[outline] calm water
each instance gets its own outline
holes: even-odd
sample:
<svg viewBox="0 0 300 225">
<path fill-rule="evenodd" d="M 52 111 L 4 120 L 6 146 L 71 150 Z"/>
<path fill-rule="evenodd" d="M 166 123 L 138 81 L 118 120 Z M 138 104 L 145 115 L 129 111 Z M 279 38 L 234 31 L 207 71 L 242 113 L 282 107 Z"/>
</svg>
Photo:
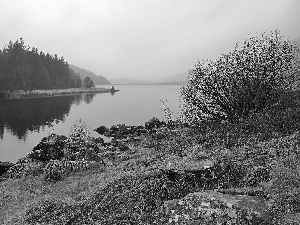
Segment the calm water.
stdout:
<svg viewBox="0 0 300 225">
<path fill-rule="evenodd" d="M 33 147 L 37 145 L 42 138 L 52 133 L 60 134 L 68 136 L 70 132 L 70 129 L 75 122 L 80 120 L 88 125 L 91 135 L 95 137 L 100 135 L 92 130 L 102 125 L 109 127 L 117 124 L 124 123 L 127 125 L 142 125 L 154 116 L 160 119 L 164 119 L 160 100 L 167 100 L 171 110 L 176 114 L 178 109 L 179 104 L 180 86 L 174 85 L 116 85 L 115 88 L 121 90 L 113 95 L 109 93 L 89 94 L 84 94 L 73 96 L 69 96 L 45 98 L 0 101 L 0 161 L 6 161 L 15 162 L 20 158 L 25 156 Z M 47 125 L 47 122 L 51 122 L 53 127 Z"/>
</svg>

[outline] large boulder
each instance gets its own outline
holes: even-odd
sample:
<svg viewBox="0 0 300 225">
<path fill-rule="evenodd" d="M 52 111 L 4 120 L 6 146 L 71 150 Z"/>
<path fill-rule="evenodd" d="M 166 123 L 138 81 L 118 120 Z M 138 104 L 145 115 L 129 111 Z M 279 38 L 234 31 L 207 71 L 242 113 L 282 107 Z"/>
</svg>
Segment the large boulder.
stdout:
<svg viewBox="0 0 300 225">
<path fill-rule="evenodd" d="M 148 130 L 152 130 L 154 128 L 159 128 L 163 126 L 166 126 L 166 123 L 162 121 L 161 122 L 158 118 L 154 117 L 153 118 L 149 120 L 149 121 L 145 123 L 145 128 Z"/>
<path fill-rule="evenodd" d="M 98 133 L 101 135 L 103 135 L 109 131 L 109 129 L 108 128 L 104 126 L 101 126 L 97 128 L 93 131 L 99 132 Z"/>
<path fill-rule="evenodd" d="M 127 144 L 123 142 L 125 141 L 117 139 L 114 138 L 113 140 L 112 138 L 111 145 L 116 148 L 116 151 L 125 151 L 129 150 L 129 148 Z"/>
<path fill-rule="evenodd" d="M 28 158 L 23 158 L 19 160 L 18 161 L 18 162 L 9 168 L 9 170 L 5 173 L 4 173 L 2 177 L 5 178 L 10 178 L 14 179 L 24 177 L 29 175 L 38 176 L 42 174 L 43 172 L 43 168 L 44 168 L 46 164 L 43 162 L 39 160 Z"/>
<path fill-rule="evenodd" d="M 13 166 L 13 163 L 7 162 L 0 162 L 0 176 L 1 176 L 6 172 L 8 171 L 11 166 Z"/>
<path fill-rule="evenodd" d="M 112 137 L 116 139 L 120 139 L 133 138 L 141 135 L 147 133 L 147 130 L 142 126 L 127 126 L 124 124 L 120 124 L 118 125 L 114 125 L 109 128 L 105 127 L 106 126 L 101 126 L 95 129 L 96 132 L 107 137 Z"/>
<path fill-rule="evenodd" d="M 157 214 L 156 224 L 183 224 L 187 225 L 192 224 L 263 224 L 270 224 L 271 217 L 267 210 L 268 208 L 267 202 L 261 197 L 241 195 L 233 195 L 223 194 L 213 191 L 206 191 L 204 192 L 198 192 L 189 194 L 184 198 L 165 201 Z"/>
<path fill-rule="evenodd" d="M 33 148 L 33 150 L 28 153 L 27 157 L 32 159 L 36 159 L 45 162 L 51 160 L 59 160 L 63 158 L 64 156 L 64 150 L 66 143 L 67 137 L 60 135 L 52 134 L 47 137 L 43 138 L 38 145 Z"/>
<path fill-rule="evenodd" d="M 63 179 L 65 176 L 72 172 L 84 171 L 90 169 L 94 168 L 103 169 L 104 165 L 103 161 L 99 162 L 93 161 L 79 161 L 59 160 L 50 160 L 44 169 L 44 179 L 54 181 Z"/>
<path fill-rule="evenodd" d="M 227 188 L 235 183 L 235 176 L 234 172 L 228 164 L 224 163 L 216 163 L 215 161 L 207 159 L 203 160 L 195 160 L 188 157 L 171 156 L 164 160 L 160 167 L 167 175 L 170 180 L 176 181 L 184 179 L 188 182 L 198 187 L 202 187 L 206 189 L 213 189 L 222 187 L 223 188 Z"/>
</svg>

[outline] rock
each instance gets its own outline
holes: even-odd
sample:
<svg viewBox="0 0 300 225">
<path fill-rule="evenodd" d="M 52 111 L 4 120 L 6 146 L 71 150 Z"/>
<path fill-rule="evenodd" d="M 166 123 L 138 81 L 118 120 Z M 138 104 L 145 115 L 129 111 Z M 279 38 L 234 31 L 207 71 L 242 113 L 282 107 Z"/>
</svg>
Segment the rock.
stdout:
<svg viewBox="0 0 300 225">
<path fill-rule="evenodd" d="M 79 160 L 79 161 L 59 160 L 50 160 L 44 169 L 44 179 L 49 180 L 60 180 L 64 178 L 67 175 L 72 172 L 76 172 L 83 171 L 94 168 L 94 169 L 99 168 L 104 168 L 104 162 L 88 161 L 83 161 Z"/>
<path fill-rule="evenodd" d="M 0 176 L 1 176 L 6 172 L 10 169 L 9 168 L 13 166 L 15 164 L 8 162 L 0 162 Z"/>
<path fill-rule="evenodd" d="M 259 185 L 259 184 L 263 182 L 267 182 L 271 180 L 271 166 L 267 165 L 269 166 L 255 166 L 251 167 L 251 171 L 248 172 L 247 177 L 246 175 L 243 179 L 243 182 L 248 186 L 255 187 Z"/>
<path fill-rule="evenodd" d="M 131 128 L 129 127 L 124 124 L 119 124 L 117 127 L 119 132 L 122 134 L 128 134 L 129 132 L 127 131 Z"/>
<path fill-rule="evenodd" d="M 117 148 L 119 151 L 125 151 L 129 150 L 129 147 L 125 144 L 123 140 L 115 139 L 116 138 L 112 139 L 111 143 L 113 147 Z"/>
<path fill-rule="evenodd" d="M 267 203 L 263 198 L 243 195 L 233 195 L 223 194 L 213 191 L 207 191 L 203 192 L 197 192 L 189 194 L 184 198 L 165 201 L 158 213 L 156 223 L 163 224 L 222 224 L 270 224 L 270 215 L 267 210 Z"/>
<path fill-rule="evenodd" d="M 233 176 L 230 166 L 225 164 L 217 163 L 211 160 L 194 160 L 188 157 L 171 156 L 163 162 L 163 164 L 160 168 L 166 173 L 170 180 L 177 181 L 181 179 L 185 179 L 187 183 L 188 182 L 199 187 L 204 187 L 207 189 L 213 189 L 222 187 L 226 189 L 231 182 L 234 181 L 235 176 Z"/>
<path fill-rule="evenodd" d="M 145 128 L 148 130 L 152 130 L 154 128 L 159 128 L 163 126 L 166 126 L 166 123 L 162 121 L 161 121 L 155 117 L 151 118 L 153 119 L 149 119 L 151 120 L 145 123 Z"/>
<path fill-rule="evenodd" d="M 235 188 L 221 189 L 214 190 L 220 193 L 234 195 L 240 195 L 255 196 L 262 197 L 266 199 L 270 197 L 269 196 L 266 190 L 261 187 L 243 187 L 239 188 Z"/>
<path fill-rule="evenodd" d="M 137 126 L 136 129 L 138 135 L 144 134 L 147 133 L 147 128 L 146 130 L 144 126 Z"/>
<path fill-rule="evenodd" d="M 120 138 L 121 138 L 121 133 L 118 128 L 118 125 L 115 125 L 111 126 L 111 127 L 109 131 L 111 136 L 111 137 Z"/>
<path fill-rule="evenodd" d="M 173 170 L 195 170 L 200 170 L 213 167 L 215 163 L 214 161 L 210 160 L 195 160 L 189 157 L 182 157 L 174 155 L 171 155 L 164 160 L 162 164 L 162 169 Z"/>
<path fill-rule="evenodd" d="M 104 139 L 100 137 L 96 137 L 98 138 L 92 138 L 93 141 L 98 145 L 103 146 L 105 143 Z"/>
<path fill-rule="evenodd" d="M 43 168 L 44 168 L 46 164 L 43 162 L 35 159 L 27 158 L 23 158 L 19 160 L 18 161 L 18 162 L 9 168 L 9 170 L 2 176 L 6 178 L 10 178 L 14 179 L 24 177 L 30 175 L 38 176 L 39 175 L 43 173 Z"/>
<path fill-rule="evenodd" d="M 142 140 L 143 138 L 141 136 L 137 136 L 132 139 L 136 142 L 137 142 Z"/>
<path fill-rule="evenodd" d="M 109 131 L 109 129 L 108 128 L 104 126 L 99 126 L 101 127 L 96 128 L 94 131 L 98 132 L 100 135 L 104 135 L 105 133 Z"/>
<path fill-rule="evenodd" d="M 118 125 L 114 125 L 109 128 L 109 129 L 104 126 L 101 126 L 94 130 L 98 133 L 107 137 L 112 137 L 116 139 L 132 139 L 137 136 L 140 136 L 148 132 L 143 126 L 127 126 L 124 124 L 120 124 Z"/>
<path fill-rule="evenodd" d="M 153 128 L 151 133 L 152 133 L 151 135 L 153 139 L 158 140 L 164 139 L 165 138 L 169 135 L 168 132 L 169 131 L 168 128 L 164 127 L 160 127 L 162 128 Z"/>
<path fill-rule="evenodd" d="M 39 160 L 45 162 L 51 160 L 59 160 L 63 158 L 64 154 L 63 150 L 64 150 L 67 138 L 66 136 L 52 134 L 47 137 L 43 138 L 40 142 L 36 147 L 34 147 L 32 151 L 28 153 L 27 157 L 30 158 Z"/>
</svg>

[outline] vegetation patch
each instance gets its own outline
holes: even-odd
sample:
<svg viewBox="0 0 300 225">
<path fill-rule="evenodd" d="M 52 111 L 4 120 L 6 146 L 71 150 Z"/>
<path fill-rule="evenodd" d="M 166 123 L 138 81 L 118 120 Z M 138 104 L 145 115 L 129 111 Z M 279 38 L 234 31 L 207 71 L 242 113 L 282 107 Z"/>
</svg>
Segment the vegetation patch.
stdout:
<svg viewBox="0 0 300 225">
<path fill-rule="evenodd" d="M 295 81 L 299 80 L 299 62 L 297 58 L 298 49 L 276 31 L 267 36 L 249 38 L 232 52 L 221 56 L 216 61 L 198 62 L 191 71 L 188 84 L 182 91 L 183 104 L 181 114 L 177 117 L 172 116 L 167 107 L 164 108 L 167 121 L 163 121 L 153 118 L 143 126 L 134 127 L 121 124 L 108 128 L 101 126 L 96 129 L 99 133 L 113 138 L 112 143 L 104 143 L 103 139 L 91 137 L 85 124 L 79 122 L 73 126 L 69 138 L 52 135 L 44 139 L 28 156 L 9 168 L 2 177 L 7 177 L 0 184 L 0 202 L 4 209 L 1 213 L 0 223 L 7 224 L 176 224 L 229 224 L 271 224 L 300 224 L 300 176 L 299 172 L 300 156 L 300 94 L 299 90 L 292 90 Z M 42 179 L 41 170 L 46 181 Z"/>
</svg>

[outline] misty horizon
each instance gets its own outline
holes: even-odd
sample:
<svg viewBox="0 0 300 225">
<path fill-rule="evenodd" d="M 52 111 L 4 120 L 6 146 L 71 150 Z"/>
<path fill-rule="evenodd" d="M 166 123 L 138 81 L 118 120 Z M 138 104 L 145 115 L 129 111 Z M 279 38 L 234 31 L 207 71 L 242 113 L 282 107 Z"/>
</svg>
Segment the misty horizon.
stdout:
<svg viewBox="0 0 300 225">
<path fill-rule="evenodd" d="M 182 73 L 188 74 L 189 69 L 194 65 L 197 60 L 214 59 L 233 50 L 236 43 L 245 39 L 249 35 L 260 35 L 264 32 L 268 33 L 277 29 L 286 38 L 296 41 L 300 40 L 300 31 L 298 27 L 300 20 L 299 8 L 300 2 L 296 0 L 290 0 L 240 1 L 236 0 L 226 1 L 219 0 L 213 1 L 196 0 L 184 1 L 157 1 L 135 0 L 123 1 L 119 0 L 111 1 L 107 0 L 99 1 L 92 0 L 82 1 L 45 1 L 31 0 L 27 1 L 13 0 L 2 2 L 0 10 L 0 27 L 3 32 L 0 33 L 0 47 L 4 48 L 10 41 L 14 42 L 21 37 L 25 40 L 25 44 L 36 47 L 40 51 L 63 57 L 68 63 L 105 77 L 109 80 L 119 78 L 147 81 L 154 80 L 159 80 Z"/>
</svg>

